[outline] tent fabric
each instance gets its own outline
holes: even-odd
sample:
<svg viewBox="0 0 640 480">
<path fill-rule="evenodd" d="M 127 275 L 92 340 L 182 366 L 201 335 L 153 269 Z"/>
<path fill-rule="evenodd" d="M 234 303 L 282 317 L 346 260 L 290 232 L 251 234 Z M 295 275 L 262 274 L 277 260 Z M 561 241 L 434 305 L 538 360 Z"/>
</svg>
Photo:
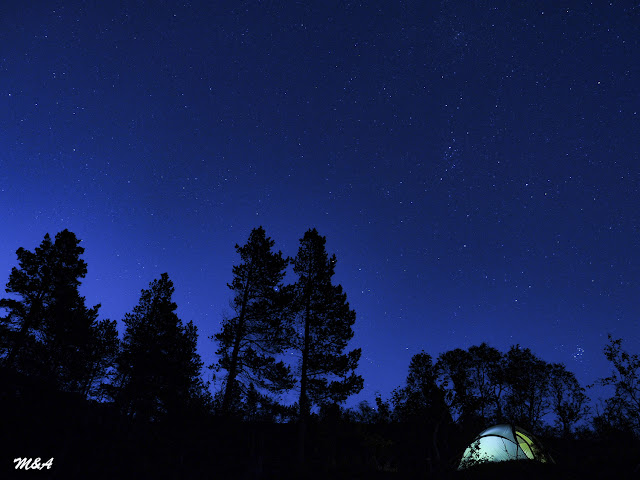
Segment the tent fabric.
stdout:
<svg viewBox="0 0 640 480">
<path fill-rule="evenodd" d="M 460 462 L 459 469 L 463 469 L 478 463 L 520 460 L 532 460 L 546 463 L 550 458 L 545 454 L 541 445 L 533 435 L 516 426 L 502 424 L 490 427 L 479 434 L 465 451 Z"/>
</svg>

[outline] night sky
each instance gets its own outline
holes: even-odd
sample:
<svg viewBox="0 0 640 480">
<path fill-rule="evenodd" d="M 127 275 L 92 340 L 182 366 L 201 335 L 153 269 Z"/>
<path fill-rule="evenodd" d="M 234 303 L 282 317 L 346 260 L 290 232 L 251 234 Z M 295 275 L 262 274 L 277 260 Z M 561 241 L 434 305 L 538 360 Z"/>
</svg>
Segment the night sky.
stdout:
<svg viewBox="0 0 640 480">
<path fill-rule="evenodd" d="M 179 316 L 199 326 L 199 352 L 207 365 L 215 361 L 215 345 L 207 337 L 219 331 L 222 314 L 229 311 L 231 268 L 240 261 L 233 245 L 245 243 L 252 228 L 262 225 L 284 255 L 294 256 L 305 230 L 316 227 L 338 259 L 334 281 L 343 285 L 357 318 L 351 348 L 363 348 L 359 370 L 366 388 L 348 404 L 389 392 L 404 382 L 410 357 L 423 349 L 434 357 L 447 350 L 486 342 L 503 351 L 518 343 L 550 362 L 564 362 L 584 385 L 609 372 L 602 351 L 610 331 L 628 351 L 640 352 L 640 6 L 637 2 L 549 2 L 235 1 L 223 2 L 1 2 L 0 20 L 0 281 L 6 284 L 18 247 L 35 248 L 48 231 L 52 236 L 67 227 L 82 240 L 89 272 L 80 290 L 89 304 L 102 303 L 99 317 L 119 320 L 137 304 L 141 290 L 166 270 L 175 284 Z"/>
</svg>

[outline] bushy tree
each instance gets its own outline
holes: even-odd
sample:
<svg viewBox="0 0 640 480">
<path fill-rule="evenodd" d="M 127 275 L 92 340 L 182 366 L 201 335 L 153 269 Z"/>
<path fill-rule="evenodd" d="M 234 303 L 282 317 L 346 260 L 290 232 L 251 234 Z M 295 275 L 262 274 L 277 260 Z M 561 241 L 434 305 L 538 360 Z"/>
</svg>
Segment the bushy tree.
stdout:
<svg viewBox="0 0 640 480">
<path fill-rule="evenodd" d="M 506 419 L 513 423 L 533 431 L 539 431 L 542 426 L 542 419 L 549 411 L 551 403 L 549 396 L 549 379 L 551 371 L 550 365 L 533 354 L 530 349 L 517 345 L 511 347 L 505 358 L 504 378 L 506 389 L 504 412 Z"/>
<path fill-rule="evenodd" d="M 343 413 L 344 419 L 354 423 L 369 424 L 390 424 L 393 420 L 393 410 L 391 404 L 391 400 L 384 401 L 378 393 L 375 398 L 375 406 L 366 400 L 362 400 L 354 407 L 344 409 Z M 392 395 L 397 392 L 398 389 L 393 391 Z"/>
<path fill-rule="evenodd" d="M 453 418 L 458 423 L 466 423 L 475 416 L 475 407 L 476 401 L 471 392 L 471 381 L 470 376 L 472 359 L 470 353 L 460 348 L 445 352 L 440 355 L 436 364 L 436 368 L 438 383 L 444 393 L 444 398 L 449 408 Z"/>
<path fill-rule="evenodd" d="M 585 393 L 585 389 L 581 386 L 573 373 L 567 370 L 563 364 L 551 364 L 549 372 L 549 394 L 551 411 L 555 414 L 555 430 L 565 438 L 569 438 L 576 423 L 585 418 L 589 413 L 588 398 Z"/>
<path fill-rule="evenodd" d="M 536 356 L 527 348 L 522 348 L 518 345 L 514 346 L 505 354 L 484 343 L 478 346 L 472 346 L 468 350 L 456 349 L 441 354 L 436 365 L 438 383 L 444 392 L 447 404 L 457 423 L 475 431 L 494 423 L 511 422 L 533 430 L 541 430 L 544 416 L 552 412 L 556 415 L 556 430 L 567 436 L 575 424 L 589 414 L 588 399 L 573 373 L 569 372 L 563 364 L 549 364 Z"/>
<path fill-rule="evenodd" d="M 468 350 L 471 357 L 471 372 L 470 372 L 472 392 L 477 399 L 476 405 L 477 409 L 477 413 L 481 418 L 488 419 L 490 423 L 498 423 L 503 421 L 502 405 L 505 386 L 504 382 L 505 368 L 505 359 L 503 354 L 495 348 L 488 346 L 485 342 L 478 346 L 471 346 Z"/>
<path fill-rule="evenodd" d="M 461 424 L 468 424 L 473 428 L 479 428 L 490 423 L 503 421 L 502 409 L 504 385 L 504 354 L 482 342 L 480 346 L 471 346 L 468 350 L 456 349 L 441 354 L 436 365 L 439 383 L 445 392 L 445 398 L 456 421 Z"/>
<path fill-rule="evenodd" d="M 241 410 L 241 405 L 250 388 L 259 388 L 273 394 L 282 392 L 293 387 L 294 383 L 289 367 L 276 358 L 285 348 L 292 333 L 288 305 L 287 291 L 282 283 L 289 261 L 279 252 L 273 252 L 274 241 L 267 237 L 264 228 L 260 227 L 252 230 L 246 245 L 235 247 L 241 258 L 241 263 L 233 268 L 233 282 L 227 286 L 234 292 L 232 304 L 235 315 L 224 319 L 221 332 L 211 337 L 220 345 L 216 353 L 220 356 L 218 362 L 210 367 L 219 370 L 226 370 L 226 375 L 220 408 L 226 415 Z M 273 404 L 273 399 L 269 400 L 261 397 L 266 404 Z M 259 393 L 254 390 L 252 399 Z"/>
<path fill-rule="evenodd" d="M 376 421 L 379 423 L 387 424 L 391 422 L 393 414 L 392 407 L 389 401 L 383 400 L 380 394 L 376 394 L 375 400 L 376 406 Z"/>
<path fill-rule="evenodd" d="M 126 314 L 124 321 L 126 329 L 118 362 L 119 376 L 114 393 L 115 399 L 127 415 L 143 420 L 155 420 L 168 416 L 177 416 L 205 408 L 210 397 L 200 376 L 202 363 L 196 350 L 197 336 L 197 329 L 191 321 L 185 324 L 180 320 L 175 312 L 177 306 L 172 300 L 174 286 L 167 273 L 163 273 L 160 278 L 151 282 L 149 289 L 143 290 L 138 304 L 131 313 Z"/>
<path fill-rule="evenodd" d="M 378 418 L 376 409 L 370 405 L 368 401 L 364 400 L 359 402 L 356 407 L 352 408 L 346 409 L 344 413 L 345 418 L 350 421 L 356 423 L 366 423 L 364 424 L 376 423 Z"/>
<path fill-rule="evenodd" d="M 608 342 L 604 349 L 605 358 L 612 364 L 613 369 L 609 376 L 598 380 L 598 384 L 605 386 L 613 386 L 615 390 L 613 396 L 605 401 L 605 411 L 595 419 L 596 425 L 600 430 L 613 429 L 631 432 L 637 436 L 640 435 L 640 356 L 636 354 L 631 354 L 622 349 L 622 339 L 615 339 L 609 333 Z"/>
<path fill-rule="evenodd" d="M 399 422 L 414 423 L 439 423 L 451 421 L 449 410 L 445 402 L 445 393 L 437 384 L 437 372 L 430 355 L 424 352 L 413 355 L 411 360 L 405 386 L 394 391 L 392 395 L 392 403 L 394 407 L 394 416 Z"/>
<path fill-rule="evenodd" d="M 450 412 L 445 400 L 445 393 L 437 383 L 437 372 L 430 355 L 423 351 L 413 356 L 411 360 L 405 385 L 392 393 L 393 417 L 395 421 L 400 423 L 408 438 L 412 438 L 411 443 L 402 446 L 405 461 L 414 468 L 425 468 L 434 469 L 434 462 L 439 463 L 442 441 L 441 428 L 452 422 Z"/>
</svg>

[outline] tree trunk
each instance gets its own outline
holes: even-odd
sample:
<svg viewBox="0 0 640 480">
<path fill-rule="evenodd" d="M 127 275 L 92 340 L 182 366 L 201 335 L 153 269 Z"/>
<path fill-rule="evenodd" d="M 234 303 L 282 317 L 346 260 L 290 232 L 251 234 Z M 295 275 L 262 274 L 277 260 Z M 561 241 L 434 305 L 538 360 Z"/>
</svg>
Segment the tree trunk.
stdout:
<svg viewBox="0 0 640 480">
<path fill-rule="evenodd" d="M 248 279 L 246 284 L 241 307 L 241 311 L 238 320 L 238 324 L 236 332 L 236 336 L 232 353 L 231 363 L 228 376 L 224 395 L 223 399 L 222 410 L 224 414 L 228 414 L 231 403 L 233 388 L 237 374 L 237 368 L 240 346 L 244 333 L 244 327 L 246 307 L 248 302 L 248 296 L 250 285 L 250 279 Z"/>
<path fill-rule="evenodd" d="M 299 440 L 298 460 L 301 467 L 305 462 L 306 423 L 310 410 L 307 393 L 309 344 L 310 340 L 310 294 L 306 300 L 305 315 L 304 340 L 302 356 L 301 379 L 301 388 L 299 400 L 300 415 L 299 422 Z"/>
</svg>

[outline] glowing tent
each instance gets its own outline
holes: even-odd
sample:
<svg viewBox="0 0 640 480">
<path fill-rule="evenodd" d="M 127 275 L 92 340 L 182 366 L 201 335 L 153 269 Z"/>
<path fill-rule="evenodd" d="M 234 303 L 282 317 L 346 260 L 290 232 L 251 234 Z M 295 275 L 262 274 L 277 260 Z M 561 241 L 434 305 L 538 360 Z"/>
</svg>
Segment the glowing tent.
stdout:
<svg viewBox="0 0 640 480">
<path fill-rule="evenodd" d="M 480 433 L 465 451 L 460 462 L 458 469 L 463 469 L 476 464 L 486 462 L 495 462 L 517 460 L 532 460 L 544 463 L 553 461 L 549 455 L 545 453 L 541 444 L 533 435 L 516 426 L 501 424 L 489 428 Z"/>
</svg>

